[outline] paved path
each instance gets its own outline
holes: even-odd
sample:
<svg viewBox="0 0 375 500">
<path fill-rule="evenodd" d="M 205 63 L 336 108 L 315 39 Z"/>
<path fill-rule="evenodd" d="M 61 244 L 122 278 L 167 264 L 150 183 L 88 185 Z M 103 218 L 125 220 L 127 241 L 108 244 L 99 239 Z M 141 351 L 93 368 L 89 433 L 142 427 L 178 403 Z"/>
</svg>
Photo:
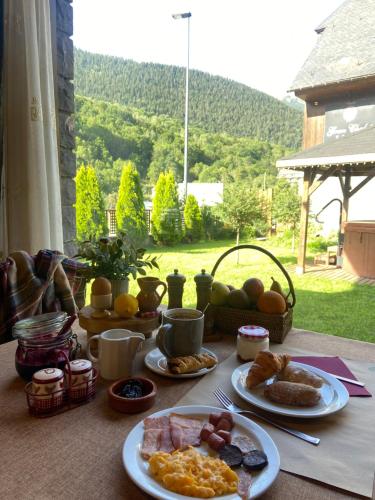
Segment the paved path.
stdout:
<svg viewBox="0 0 375 500">
<path fill-rule="evenodd" d="M 341 280 L 350 282 L 354 284 L 375 286 L 375 279 L 365 278 L 358 277 L 339 268 L 333 266 L 319 265 L 315 265 L 307 264 L 305 273 L 308 275 L 318 276 L 326 279 L 337 280 Z M 295 273 L 296 265 L 287 266 L 288 272 Z"/>
</svg>

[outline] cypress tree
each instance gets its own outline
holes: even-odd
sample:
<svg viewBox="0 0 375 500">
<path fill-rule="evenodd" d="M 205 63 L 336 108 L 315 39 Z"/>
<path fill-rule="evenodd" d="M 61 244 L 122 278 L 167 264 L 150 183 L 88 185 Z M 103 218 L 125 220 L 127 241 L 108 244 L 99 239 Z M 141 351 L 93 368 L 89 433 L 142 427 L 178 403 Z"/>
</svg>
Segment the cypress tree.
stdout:
<svg viewBox="0 0 375 500">
<path fill-rule="evenodd" d="M 184 210 L 185 231 L 185 235 L 188 241 L 192 242 L 201 240 L 202 235 L 202 217 L 200 209 L 195 195 L 189 194 L 186 199 Z"/>
<path fill-rule="evenodd" d="M 153 201 L 153 208 L 152 219 L 153 229 L 152 233 L 157 242 L 168 245 L 172 245 L 178 243 L 182 238 L 182 225 L 177 186 L 172 171 L 165 174 L 161 173 L 157 182 L 155 190 L 155 195 Z"/>
<path fill-rule="evenodd" d="M 118 197 L 116 208 L 117 229 L 127 232 L 126 233 L 136 246 L 143 243 L 147 237 L 147 228 L 143 196 L 139 174 L 135 165 L 130 160 L 123 165 Z"/>
<path fill-rule="evenodd" d="M 161 228 L 161 219 L 162 215 L 165 191 L 166 183 L 166 176 L 162 171 L 159 175 L 155 188 L 155 193 L 153 198 L 152 215 L 151 233 L 154 239 L 158 242 L 160 242 Z"/>
<path fill-rule="evenodd" d="M 86 166 L 82 165 L 78 170 L 75 180 L 76 184 L 76 220 L 77 240 L 82 241 L 107 235 L 108 232 L 104 208 L 104 203 L 95 171 L 92 166 Z"/>
</svg>

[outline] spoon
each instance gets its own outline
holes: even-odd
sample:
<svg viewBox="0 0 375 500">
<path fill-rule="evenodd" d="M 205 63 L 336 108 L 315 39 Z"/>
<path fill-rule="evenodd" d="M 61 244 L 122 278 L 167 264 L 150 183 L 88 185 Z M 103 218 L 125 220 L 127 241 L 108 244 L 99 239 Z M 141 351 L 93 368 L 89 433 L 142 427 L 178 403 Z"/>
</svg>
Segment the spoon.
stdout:
<svg viewBox="0 0 375 500">
<path fill-rule="evenodd" d="M 69 329 L 73 323 L 76 319 L 77 318 L 77 314 L 75 313 L 68 317 L 65 323 L 62 328 L 59 332 L 57 336 L 60 336 L 66 333 Z"/>
</svg>

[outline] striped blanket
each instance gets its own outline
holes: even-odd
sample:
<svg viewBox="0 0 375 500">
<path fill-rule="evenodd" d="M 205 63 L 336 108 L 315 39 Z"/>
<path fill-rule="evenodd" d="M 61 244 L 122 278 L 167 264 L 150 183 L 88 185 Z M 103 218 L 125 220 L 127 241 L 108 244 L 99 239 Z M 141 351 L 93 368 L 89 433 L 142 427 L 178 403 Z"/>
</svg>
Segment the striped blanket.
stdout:
<svg viewBox="0 0 375 500">
<path fill-rule="evenodd" d="M 84 265 L 61 254 L 50 250 L 40 250 L 36 256 L 32 256 L 23 251 L 15 252 L 8 257 L 5 261 L 0 263 L 0 343 L 12 340 L 12 327 L 19 320 L 42 313 L 63 310 L 70 314 L 78 311 L 73 297 L 82 284 L 82 278 L 78 272 Z"/>
</svg>

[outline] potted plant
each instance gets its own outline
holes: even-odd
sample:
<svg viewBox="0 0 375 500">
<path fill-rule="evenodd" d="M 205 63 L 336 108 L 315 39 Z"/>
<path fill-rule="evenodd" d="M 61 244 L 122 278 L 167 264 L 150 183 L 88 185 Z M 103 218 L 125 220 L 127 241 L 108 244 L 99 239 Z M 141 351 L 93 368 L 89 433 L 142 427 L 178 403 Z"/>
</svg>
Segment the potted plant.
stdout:
<svg viewBox="0 0 375 500">
<path fill-rule="evenodd" d="M 121 232 L 115 237 L 111 238 L 90 239 L 79 244 L 78 253 L 76 256 L 84 260 L 89 263 L 88 267 L 82 271 L 85 277 L 89 280 L 99 277 L 105 277 L 111 281 L 113 301 L 116 297 L 122 293 L 128 293 L 130 274 L 136 280 L 137 274 L 146 275 L 146 268 L 159 268 L 155 257 L 145 257 L 146 250 L 142 248 L 136 248 L 126 235 L 125 233 Z"/>
</svg>

